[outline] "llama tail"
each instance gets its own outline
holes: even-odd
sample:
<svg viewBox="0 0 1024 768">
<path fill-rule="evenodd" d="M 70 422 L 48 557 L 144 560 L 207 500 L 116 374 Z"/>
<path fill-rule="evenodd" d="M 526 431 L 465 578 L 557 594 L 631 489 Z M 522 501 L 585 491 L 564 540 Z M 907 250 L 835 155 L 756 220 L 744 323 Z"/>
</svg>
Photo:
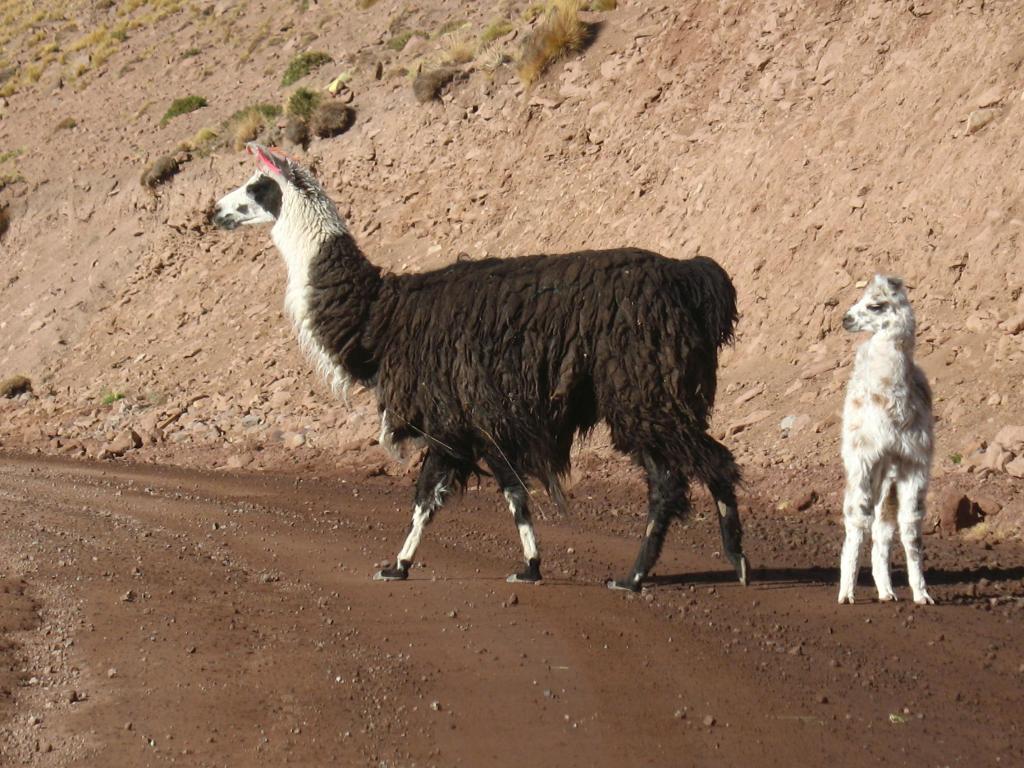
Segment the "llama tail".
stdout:
<svg viewBox="0 0 1024 768">
<path fill-rule="evenodd" d="M 701 255 L 681 264 L 687 265 L 689 273 L 685 282 L 689 289 L 691 301 L 689 305 L 695 308 L 699 319 L 707 338 L 714 340 L 718 347 L 731 342 L 734 338 L 735 327 L 738 320 L 737 297 L 735 288 L 727 272 L 713 259 Z"/>
</svg>

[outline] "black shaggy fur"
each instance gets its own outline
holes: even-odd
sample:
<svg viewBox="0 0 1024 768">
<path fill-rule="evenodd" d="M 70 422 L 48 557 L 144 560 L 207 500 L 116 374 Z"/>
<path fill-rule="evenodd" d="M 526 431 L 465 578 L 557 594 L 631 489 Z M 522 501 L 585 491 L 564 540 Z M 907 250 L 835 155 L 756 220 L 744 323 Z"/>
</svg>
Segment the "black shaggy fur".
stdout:
<svg viewBox="0 0 1024 768">
<path fill-rule="evenodd" d="M 524 480 L 538 478 L 558 502 L 562 497 L 558 478 L 568 472 L 572 442 L 603 420 L 609 425 L 614 445 L 646 470 L 649 488 L 649 522 L 637 561 L 629 577 L 610 585 L 637 590 L 656 561 L 671 519 L 688 513 L 689 481 L 696 478 L 709 486 L 718 506 L 724 549 L 745 584 L 748 575 L 734 490 L 740 475 L 730 451 L 706 433 L 715 397 L 719 347 L 731 340 L 737 316 L 735 290 L 726 272 L 712 259 L 675 260 L 633 248 L 460 262 L 426 274 L 388 275 L 369 262 L 346 231 L 328 238 L 310 264 L 308 275 L 308 315 L 315 340 L 351 378 L 375 390 L 393 440 L 421 439 L 429 447 L 416 492 L 417 511 L 427 523 L 446 493 L 463 485 L 483 461 L 504 491 L 521 531 L 530 524 Z M 406 578 L 410 561 L 400 558 L 395 567 L 381 572 L 383 578 Z M 539 555 L 531 559 L 519 579 L 534 581 L 540 578 Z M 299 191 L 312 182 L 304 171 L 288 168 Z"/>
</svg>

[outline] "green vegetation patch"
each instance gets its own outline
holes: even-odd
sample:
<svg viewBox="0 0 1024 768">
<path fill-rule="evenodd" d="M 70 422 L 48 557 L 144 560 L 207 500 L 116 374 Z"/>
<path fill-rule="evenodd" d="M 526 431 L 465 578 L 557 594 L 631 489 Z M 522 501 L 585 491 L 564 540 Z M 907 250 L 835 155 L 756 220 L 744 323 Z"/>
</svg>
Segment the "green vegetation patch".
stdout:
<svg viewBox="0 0 1024 768">
<path fill-rule="evenodd" d="M 286 107 L 286 111 L 288 115 L 299 117 L 304 120 L 308 120 L 321 102 L 321 98 L 320 94 L 306 88 L 298 88 L 289 98 Z"/>
<path fill-rule="evenodd" d="M 296 56 L 289 64 L 282 78 L 282 86 L 289 86 L 309 74 L 316 69 L 334 60 L 328 53 L 317 51 L 307 51 Z"/>
<path fill-rule="evenodd" d="M 160 121 L 160 125 L 163 126 L 176 117 L 193 112 L 208 105 L 207 100 L 200 96 L 192 95 L 176 99 L 171 104 Z"/>
</svg>

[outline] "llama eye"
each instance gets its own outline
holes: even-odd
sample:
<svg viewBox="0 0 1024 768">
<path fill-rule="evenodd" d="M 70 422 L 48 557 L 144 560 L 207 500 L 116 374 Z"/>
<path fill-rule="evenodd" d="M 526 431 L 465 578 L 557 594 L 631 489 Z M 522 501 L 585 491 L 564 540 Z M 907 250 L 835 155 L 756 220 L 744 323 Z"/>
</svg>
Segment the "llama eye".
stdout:
<svg viewBox="0 0 1024 768">
<path fill-rule="evenodd" d="M 866 306 L 868 310 L 874 313 L 878 313 L 882 312 L 885 308 L 885 304 L 873 304 Z"/>
</svg>

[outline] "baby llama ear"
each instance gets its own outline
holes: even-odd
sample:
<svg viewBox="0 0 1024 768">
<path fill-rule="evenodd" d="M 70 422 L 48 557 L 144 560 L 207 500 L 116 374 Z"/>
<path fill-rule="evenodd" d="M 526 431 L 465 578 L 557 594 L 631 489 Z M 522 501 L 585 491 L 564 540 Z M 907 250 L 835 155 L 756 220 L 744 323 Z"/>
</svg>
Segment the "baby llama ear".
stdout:
<svg viewBox="0 0 1024 768">
<path fill-rule="evenodd" d="M 904 287 L 904 283 L 902 279 L 898 277 L 890 277 L 885 278 L 891 290 L 896 291 L 901 291 Z"/>
</svg>

